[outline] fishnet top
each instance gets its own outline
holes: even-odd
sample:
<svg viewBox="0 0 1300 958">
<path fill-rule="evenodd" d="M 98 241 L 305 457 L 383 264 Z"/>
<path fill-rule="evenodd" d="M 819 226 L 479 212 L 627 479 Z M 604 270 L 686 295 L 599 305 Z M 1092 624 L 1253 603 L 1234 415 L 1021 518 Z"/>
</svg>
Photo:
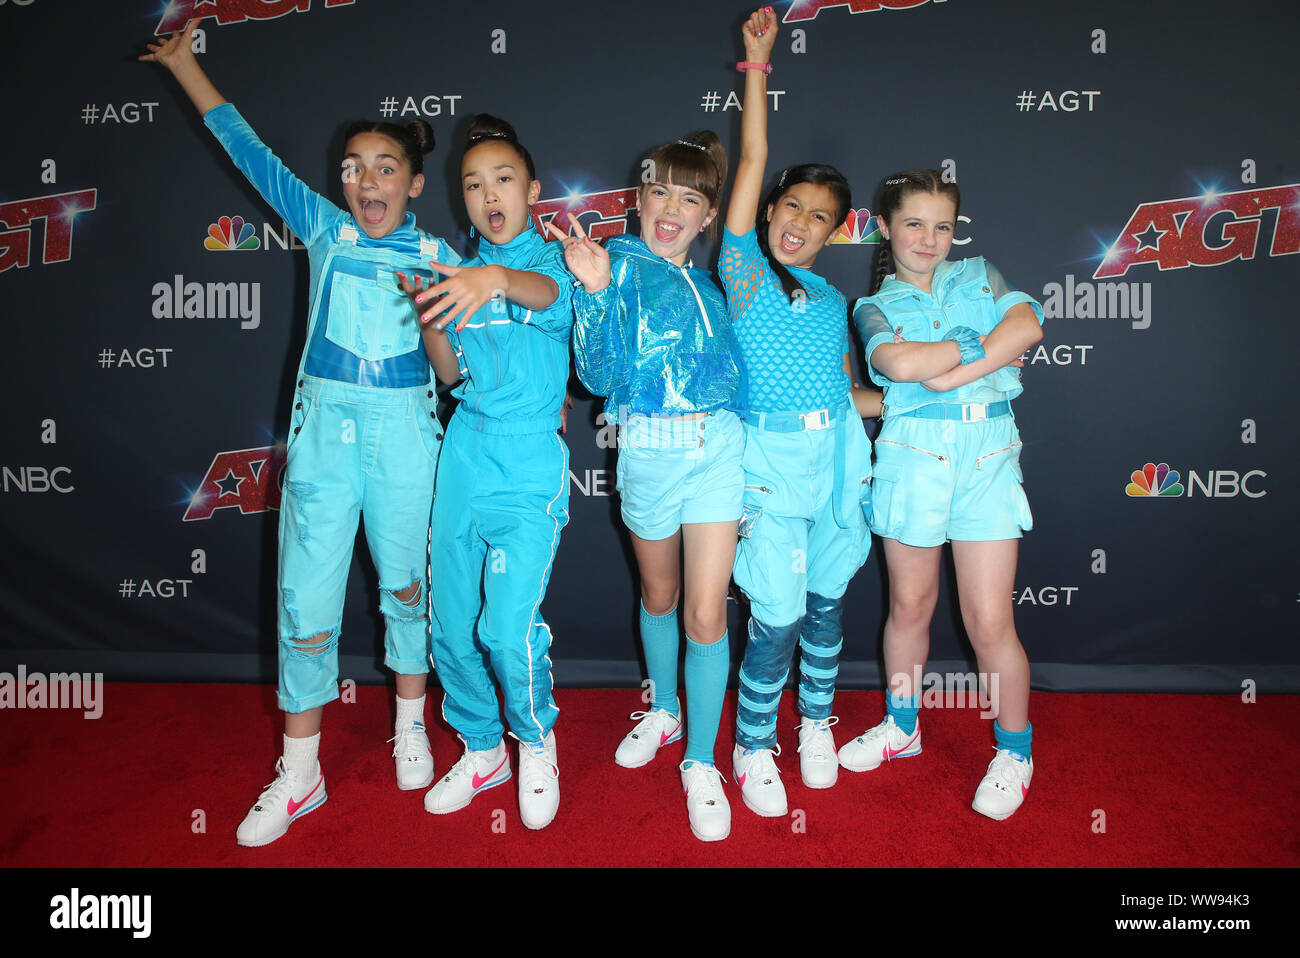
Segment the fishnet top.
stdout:
<svg viewBox="0 0 1300 958">
<path fill-rule="evenodd" d="M 792 268 L 791 273 L 806 290 L 791 302 L 758 245 L 755 229 L 741 237 L 725 229 L 718 271 L 727 300 L 728 311 L 741 348 L 746 376 L 737 395 L 736 410 L 761 412 L 806 411 L 836 407 L 849 398 L 850 380 L 843 367 L 844 354 L 849 350 L 847 300 L 823 278 L 806 269 Z"/>
</svg>

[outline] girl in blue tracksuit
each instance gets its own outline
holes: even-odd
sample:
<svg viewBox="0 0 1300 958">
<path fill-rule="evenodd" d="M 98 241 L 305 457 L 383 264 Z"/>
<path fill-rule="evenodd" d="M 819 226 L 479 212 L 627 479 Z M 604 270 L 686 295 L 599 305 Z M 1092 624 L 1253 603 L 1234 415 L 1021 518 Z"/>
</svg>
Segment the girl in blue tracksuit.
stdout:
<svg viewBox="0 0 1300 958">
<path fill-rule="evenodd" d="M 558 712 L 553 696 L 549 654 L 551 634 L 540 613 L 561 531 L 568 519 L 568 449 L 558 434 L 569 366 L 572 284 L 560 244 L 548 244 L 530 225 L 530 209 L 541 191 L 532 160 L 508 123 L 482 114 L 472 122 L 461 166 L 462 189 L 470 221 L 481 237 L 477 255 L 458 268 L 432 264 L 448 278 L 416 296 L 430 329 L 446 336 L 465 381 L 453 394 L 460 400 L 444 440 L 433 519 L 431 563 L 437 574 L 432 592 L 433 658 L 445 693 L 443 714 L 465 742 L 465 756 L 426 794 L 425 809 L 438 815 L 466 807 L 477 793 L 512 777 L 494 678 L 505 694 L 505 720 L 519 743 L 519 796 L 521 817 L 528 828 L 543 828 L 554 819 L 560 798 L 553 726 Z"/>
<path fill-rule="evenodd" d="M 348 574 L 360 514 L 380 583 L 380 606 L 385 618 L 386 665 L 397 673 L 397 717 L 394 754 L 401 789 L 425 788 L 433 778 L 433 764 L 423 721 L 425 683 L 428 669 L 427 546 L 432 495 L 441 437 L 435 414 L 435 393 L 417 319 L 399 284 L 400 270 L 417 271 L 428 259 L 457 260 L 446 244 L 417 229 L 406 204 L 423 190 L 423 155 L 434 147 L 428 124 L 359 123 L 348 129 L 342 171 L 345 211 L 303 185 L 260 141 L 236 109 L 219 94 L 198 65 L 191 48 L 196 20 L 183 31 L 156 45 L 141 59 L 160 63 L 171 70 L 238 167 L 308 248 L 311 268 L 310 309 L 305 349 L 299 365 L 280 516 L 279 593 L 279 704 L 285 713 L 284 749 L 274 782 L 264 790 L 236 832 L 239 844 L 257 846 L 274 841 L 298 818 L 323 804 L 327 795 L 318 759 L 322 705 L 338 697 L 338 642 Z"/>
<path fill-rule="evenodd" d="M 613 237 L 603 247 L 589 240 L 574 218 L 572 238 L 552 223 L 551 230 L 564 240 L 568 267 L 583 284 L 575 294 L 574 350 L 579 377 L 594 394 L 606 396 L 605 417 L 620 427 L 617 475 L 622 514 L 637 558 L 641 590 L 640 632 L 654 701 L 650 710 L 631 714 L 638 723 L 616 749 L 615 763 L 632 769 L 648 764 L 661 746 L 680 739 L 684 722 L 677 691 L 679 598 L 685 593 L 687 748 L 680 770 L 692 833 L 705 842 L 725 839 L 730 831 L 730 809 L 713 759 L 728 674 L 727 596 L 743 494 L 743 436 L 739 419 L 729 410 L 741 381 L 738 347 L 720 290 L 707 271 L 691 268 L 687 259 L 692 242 L 715 223 L 726 170 L 726 153 L 716 134 L 706 131 L 659 146 L 650 157 L 651 180 L 639 191 L 640 237 Z"/>
<path fill-rule="evenodd" d="M 870 445 L 859 417 L 879 414 L 879 395 L 853 390 L 848 365 L 847 303 L 842 294 L 810 269 L 822 247 L 830 243 L 851 206 L 850 187 L 839 172 L 823 164 L 788 168 L 760 207 L 759 201 L 767 154 L 766 78 L 778 23 L 770 7 L 754 12 L 743 27 L 746 77 L 741 156 L 728 212 L 719 269 L 746 370 L 746 383 L 736 403 L 745 427 L 745 509 L 733 577 L 752 603 L 749 636 L 740 676 L 734 771 L 746 805 L 761 816 L 785 816 L 788 801 L 773 757 L 779 753 L 775 715 L 796 643 L 800 646 L 799 745 L 801 777 L 809 788 L 830 788 L 838 777 L 831 713 L 841 640 L 841 602 L 848 583 L 867 558 L 870 542 L 862 507 L 869 494 Z"/>
<path fill-rule="evenodd" d="M 853 771 L 868 771 L 891 759 L 921 753 L 918 681 L 928 653 L 930 623 L 937 600 L 943 543 L 951 541 L 962 616 L 993 704 L 996 753 L 974 795 L 973 809 L 998 821 L 1011 816 L 1021 804 L 1032 779 L 1031 728 L 1028 720 L 1029 666 L 1014 626 L 1012 598 L 1020 535 L 1033 525 L 1019 469 L 1020 441 L 1010 403 L 1022 391 L 1016 359 L 1041 339 L 1042 308 L 1031 297 L 1010 287 L 993 265 L 978 257 L 948 262 L 961 195 L 934 170 L 913 170 L 888 178 L 883 186 L 877 217 L 884 240 L 871 295 L 858 301 L 854 313 L 872 378 L 885 389 L 885 421 L 877 439 L 872 528 L 883 540 L 890 584 L 884 648 L 888 688 L 886 720 L 844 745 L 839 754 L 841 764 Z"/>
</svg>

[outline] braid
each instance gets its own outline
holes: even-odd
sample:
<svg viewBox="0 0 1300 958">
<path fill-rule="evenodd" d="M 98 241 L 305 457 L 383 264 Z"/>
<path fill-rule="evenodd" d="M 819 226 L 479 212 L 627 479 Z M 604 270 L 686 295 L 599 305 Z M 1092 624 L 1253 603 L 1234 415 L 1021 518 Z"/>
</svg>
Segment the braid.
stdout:
<svg viewBox="0 0 1300 958">
<path fill-rule="evenodd" d="M 893 260 L 891 248 L 888 241 L 884 241 L 877 249 L 873 274 L 869 291 L 869 295 L 873 295 L 878 292 L 884 280 L 893 270 Z"/>
</svg>

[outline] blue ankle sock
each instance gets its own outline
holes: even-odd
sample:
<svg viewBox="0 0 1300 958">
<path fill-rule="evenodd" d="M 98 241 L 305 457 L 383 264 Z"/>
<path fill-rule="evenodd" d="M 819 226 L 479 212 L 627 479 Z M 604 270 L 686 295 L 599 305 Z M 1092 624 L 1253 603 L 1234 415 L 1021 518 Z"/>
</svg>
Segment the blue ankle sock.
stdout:
<svg viewBox="0 0 1300 958">
<path fill-rule="evenodd" d="M 698 643 L 686 636 L 685 679 L 687 706 L 687 743 L 685 760 L 713 764 L 715 743 L 720 722 L 730 663 L 729 634 L 725 633 L 716 643 L 704 644 Z"/>
<path fill-rule="evenodd" d="M 680 715 L 680 706 L 677 696 L 678 657 L 679 641 L 677 609 L 658 616 L 647 613 L 643 603 L 640 607 L 640 625 L 642 645 L 653 692 L 653 707 L 667 710 L 675 715 Z"/>
<path fill-rule="evenodd" d="M 1032 757 L 1032 724 L 1028 722 L 1024 731 L 1016 732 L 1008 732 L 1002 729 L 995 718 L 994 723 L 994 730 L 996 747 L 1000 750 L 1005 749 L 1021 756 L 1027 760 Z"/>
<path fill-rule="evenodd" d="M 899 698 L 891 692 L 887 694 L 887 712 L 894 717 L 895 724 L 906 734 L 911 735 L 916 729 L 921 697 L 919 692 L 908 698 Z"/>
</svg>

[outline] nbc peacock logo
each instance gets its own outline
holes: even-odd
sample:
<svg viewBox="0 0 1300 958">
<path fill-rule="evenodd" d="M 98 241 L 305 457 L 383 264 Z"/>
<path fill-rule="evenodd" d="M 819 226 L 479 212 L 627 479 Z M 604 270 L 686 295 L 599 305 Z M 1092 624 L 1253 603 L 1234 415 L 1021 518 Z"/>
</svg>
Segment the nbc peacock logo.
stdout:
<svg viewBox="0 0 1300 958">
<path fill-rule="evenodd" d="M 845 221 L 840 227 L 831 244 L 873 244 L 882 242 L 882 237 L 878 228 L 876 218 L 868 209 L 849 210 Z"/>
<path fill-rule="evenodd" d="M 204 241 L 205 249 L 217 251 L 232 251 L 255 250 L 261 247 L 261 242 L 252 223 L 246 222 L 242 216 L 221 216 L 217 222 L 209 225 L 208 234 Z"/>
<path fill-rule="evenodd" d="M 1171 469 L 1167 463 L 1154 464 L 1146 463 L 1142 469 L 1132 473 L 1125 491 L 1129 497 L 1158 497 L 1169 498 L 1182 496 L 1184 488 L 1180 481 L 1180 472 Z"/>
</svg>

